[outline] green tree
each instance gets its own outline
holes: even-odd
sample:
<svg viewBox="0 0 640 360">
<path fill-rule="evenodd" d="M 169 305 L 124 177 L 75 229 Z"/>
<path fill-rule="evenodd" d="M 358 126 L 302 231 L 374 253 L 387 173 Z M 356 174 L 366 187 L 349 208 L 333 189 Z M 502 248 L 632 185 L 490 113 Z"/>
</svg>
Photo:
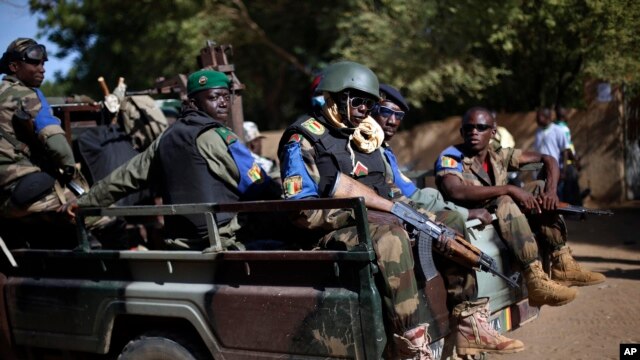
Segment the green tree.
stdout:
<svg viewBox="0 0 640 360">
<path fill-rule="evenodd" d="M 638 31 L 640 4 L 634 1 L 618 0 L 528 0 L 511 7 L 506 22 L 488 39 L 491 46 L 487 48 L 487 59 L 497 66 L 510 70 L 511 74 L 504 77 L 497 87 L 487 92 L 497 107 L 509 110 L 526 110 L 542 105 L 549 106 L 558 103 L 579 105 L 582 98 L 582 86 L 585 79 L 592 78 L 605 79 L 615 82 L 623 80 L 637 83 L 638 67 L 640 63 L 638 53 L 640 37 Z"/>
<path fill-rule="evenodd" d="M 130 89 L 149 88 L 157 77 L 167 77 L 196 70 L 195 57 L 208 39 L 235 46 L 233 60 L 239 78 L 247 87 L 244 98 L 245 118 L 258 122 L 264 128 L 282 128 L 305 110 L 309 103 L 309 86 L 312 76 L 333 60 L 347 59 L 364 63 L 374 70 L 382 81 L 401 88 L 413 105 L 412 118 L 423 120 L 462 112 L 468 107 L 479 103 L 498 109 L 517 111 L 557 102 L 576 104 L 581 98 L 581 83 L 587 77 L 623 81 L 630 85 L 638 83 L 638 21 L 640 5 L 630 0 L 434 0 L 328 0 L 319 2 L 284 0 L 210 0 L 202 2 L 193 0 L 144 0 L 126 3 L 114 0 L 30 0 L 31 9 L 38 16 L 43 33 L 59 46 L 62 53 L 75 52 L 79 54 L 74 68 L 64 80 L 77 93 L 87 93 L 99 99 L 100 94 L 95 78 L 103 75 L 113 87 L 118 76 L 125 77 Z"/>
</svg>

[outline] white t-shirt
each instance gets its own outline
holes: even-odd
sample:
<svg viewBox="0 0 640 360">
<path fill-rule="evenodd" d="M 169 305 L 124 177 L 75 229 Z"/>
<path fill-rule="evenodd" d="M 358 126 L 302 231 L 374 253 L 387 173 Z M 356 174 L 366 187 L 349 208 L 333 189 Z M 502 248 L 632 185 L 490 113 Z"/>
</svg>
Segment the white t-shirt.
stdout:
<svg viewBox="0 0 640 360">
<path fill-rule="evenodd" d="M 570 145 L 562 128 L 552 122 L 547 128 L 538 128 L 535 135 L 534 148 L 537 152 L 548 155 L 553 156 L 559 164 L 559 166 L 562 166 L 561 156 L 563 151 L 570 148 Z"/>
</svg>

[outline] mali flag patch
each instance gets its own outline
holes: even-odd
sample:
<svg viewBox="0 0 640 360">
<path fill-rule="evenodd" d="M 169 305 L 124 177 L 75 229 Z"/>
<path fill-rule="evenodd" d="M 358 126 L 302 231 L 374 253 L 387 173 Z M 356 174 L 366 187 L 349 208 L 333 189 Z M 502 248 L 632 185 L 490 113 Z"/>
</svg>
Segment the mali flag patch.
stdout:
<svg viewBox="0 0 640 360">
<path fill-rule="evenodd" d="M 259 182 L 263 180 L 261 169 L 258 165 L 257 163 L 254 163 L 252 167 L 247 171 L 247 175 L 252 182 L 254 183 Z"/>
<path fill-rule="evenodd" d="M 450 157 L 444 156 L 443 157 L 442 155 L 441 160 L 442 167 L 447 168 L 455 168 L 458 166 L 458 162 L 454 159 Z"/>
<path fill-rule="evenodd" d="M 286 177 L 283 183 L 283 186 L 285 191 L 285 195 L 288 197 L 293 196 L 299 194 L 302 190 L 302 176 L 298 175 L 287 177 Z"/>
<path fill-rule="evenodd" d="M 315 119 L 312 118 L 307 120 L 301 124 L 304 128 L 308 130 L 312 133 L 316 135 L 320 135 L 324 134 L 325 130 L 325 127 L 319 122 Z"/>
</svg>

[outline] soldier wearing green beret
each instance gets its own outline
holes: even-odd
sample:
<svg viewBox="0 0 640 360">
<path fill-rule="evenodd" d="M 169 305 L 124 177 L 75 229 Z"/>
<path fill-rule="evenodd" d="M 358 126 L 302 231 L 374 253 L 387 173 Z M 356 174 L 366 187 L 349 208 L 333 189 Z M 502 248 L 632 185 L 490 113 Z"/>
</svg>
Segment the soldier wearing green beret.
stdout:
<svg viewBox="0 0 640 360">
<path fill-rule="evenodd" d="M 53 116 L 50 106 L 39 88 L 44 79 L 45 70 L 44 65 L 48 58 L 45 47 L 32 39 L 18 38 L 10 44 L 0 59 L 0 72 L 6 74 L 0 85 L 0 219 L 8 222 L 11 226 L 0 226 L 3 230 L 2 234 L 8 238 L 18 237 L 24 239 L 32 237 L 26 231 L 33 228 L 42 229 L 41 225 L 70 230 L 73 238 L 74 230 L 69 223 L 56 218 L 55 209 L 76 197 L 63 186 L 76 174 L 74 157 L 60 124 L 60 120 Z"/>
<path fill-rule="evenodd" d="M 211 70 L 200 70 L 189 75 L 187 87 L 188 99 L 184 104 L 178 120 L 143 152 L 118 168 L 105 178 L 94 185 L 88 194 L 80 198 L 76 204 L 61 208 L 72 216 L 77 206 L 108 206 L 129 193 L 151 185 L 156 186 L 165 204 L 212 203 L 236 202 L 241 200 L 276 199 L 280 197 L 281 190 L 255 161 L 250 152 L 227 125 L 231 98 L 228 77 L 223 73 Z M 202 248 L 208 245 L 205 215 L 188 215 L 184 216 L 169 216 L 165 218 L 165 231 L 171 239 L 170 247 L 187 248 Z M 216 218 L 223 244 L 226 249 L 243 249 L 243 245 L 236 236 L 243 223 L 235 214 L 221 213 Z"/>
</svg>

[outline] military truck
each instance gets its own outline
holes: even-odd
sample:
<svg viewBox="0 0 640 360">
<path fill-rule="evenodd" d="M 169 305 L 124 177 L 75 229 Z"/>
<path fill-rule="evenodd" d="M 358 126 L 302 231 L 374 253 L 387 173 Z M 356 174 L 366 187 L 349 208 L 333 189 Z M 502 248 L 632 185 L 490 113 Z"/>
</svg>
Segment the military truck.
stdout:
<svg viewBox="0 0 640 360">
<path fill-rule="evenodd" d="M 375 286 L 376 262 L 368 230 L 367 211 L 361 198 L 288 201 L 268 201 L 221 204 L 200 204 L 99 208 L 81 210 L 78 219 L 78 247 L 72 250 L 4 249 L 0 270 L 0 358 L 5 359 L 38 359 L 46 358 L 85 359 L 380 359 L 388 342 L 379 294 Z M 290 212 L 322 208 L 352 209 L 358 225 L 359 245 L 350 251 L 323 251 L 292 247 L 281 239 L 259 239 L 247 245 L 247 251 L 222 251 L 215 221 L 218 212 Z M 201 213 L 207 216 L 210 246 L 203 251 L 174 251 L 158 250 L 140 251 L 91 249 L 84 225 L 85 216 L 179 215 Z M 522 289 L 509 288 L 503 280 L 485 273 L 477 273 L 480 296 L 491 296 L 492 324 L 501 332 L 512 330 L 535 318 L 539 308 L 530 308 Z M 442 348 L 449 328 L 442 278 L 438 276 L 429 282 L 421 281 L 421 301 L 429 310 L 431 346 L 438 358 L 445 358 L 453 349 Z M 509 273 L 510 263 L 506 250 L 490 224 L 480 230 L 478 221 L 469 223 L 472 242 L 497 260 L 500 270 Z M 309 235 L 292 227 L 288 237 L 301 239 Z"/>
</svg>

